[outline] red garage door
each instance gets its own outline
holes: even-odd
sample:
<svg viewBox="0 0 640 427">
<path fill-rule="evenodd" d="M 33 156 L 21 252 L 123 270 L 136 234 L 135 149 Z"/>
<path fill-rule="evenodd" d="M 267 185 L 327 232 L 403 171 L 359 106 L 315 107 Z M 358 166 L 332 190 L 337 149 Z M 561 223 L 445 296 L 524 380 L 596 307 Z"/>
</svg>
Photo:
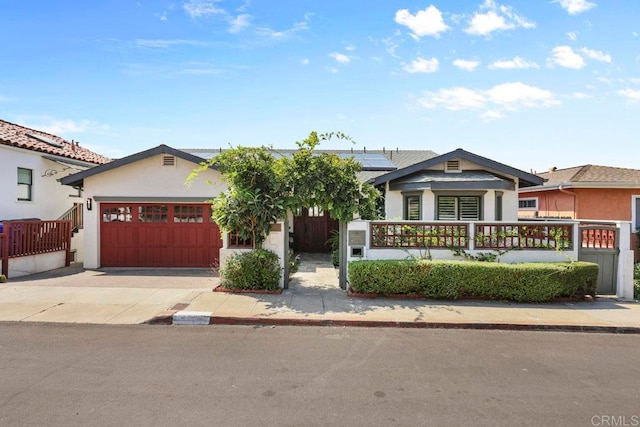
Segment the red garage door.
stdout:
<svg viewBox="0 0 640 427">
<path fill-rule="evenodd" d="M 101 235 L 100 239 L 101 263 L 102 267 L 209 267 L 219 261 L 219 251 L 222 245 L 219 228 L 211 218 L 210 206 L 206 204 L 121 203 L 101 203 Z"/>
</svg>

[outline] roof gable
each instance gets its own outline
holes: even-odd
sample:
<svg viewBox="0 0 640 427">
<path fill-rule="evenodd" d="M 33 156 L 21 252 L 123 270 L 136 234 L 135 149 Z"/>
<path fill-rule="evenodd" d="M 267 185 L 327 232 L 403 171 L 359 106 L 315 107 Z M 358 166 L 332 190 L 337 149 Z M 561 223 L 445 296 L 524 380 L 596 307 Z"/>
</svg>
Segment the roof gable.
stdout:
<svg viewBox="0 0 640 427">
<path fill-rule="evenodd" d="M 183 151 L 175 149 L 164 144 L 159 145 L 159 146 L 118 159 L 108 163 L 70 175 L 61 179 L 61 183 L 65 185 L 76 186 L 82 186 L 84 179 L 93 176 L 130 164 L 161 154 L 168 154 L 199 165 L 206 161 L 205 159 Z"/>
<path fill-rule="evenodd" d="M 488 169 L 491 169 L 501 173 L 513 176 L 519 178 L 519 187 L 526 187 L 536 185 L 541 185 L 543 182 L 543 178 L 475 154 L 461 149 L 456 149 L 454 151 L 413 164 L 398 170 L 376 177 L 374 181 L 374 185 L 380 185 L 424 170 L 437 165 L 442 164 L 450 160 L 460 159 L 470 161 Z"/>
<path fill-rule="evenodd" d="M 103 164 L 109 162 L 110 159 L 81 146 L 75 141 L 70 142 L 58 136 L 5 121 L 0 119 L 0 145 L 4 145 L 28 150 L 80 161 L 95 164 Z"/>
</svg>

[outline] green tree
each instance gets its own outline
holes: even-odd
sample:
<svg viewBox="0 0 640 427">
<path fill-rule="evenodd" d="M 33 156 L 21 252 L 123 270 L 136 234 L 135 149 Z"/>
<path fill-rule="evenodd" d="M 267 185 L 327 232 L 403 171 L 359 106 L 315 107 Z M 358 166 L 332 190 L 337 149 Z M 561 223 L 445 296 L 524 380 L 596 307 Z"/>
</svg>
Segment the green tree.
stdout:
<svg viewBox="0 0 640 427">
<path fill-rule="evenodd" d="M 269 147 L 238 147 L 227 150 L 202 165 L 191 174 L 186 181 L 192 181 L 201 172 L 210 167 L 218 168 L 229 188 L 212 200 L 212 217 L 224 231 L 237 233 L 241 239 L 252 239 L 255 248 L 260 248 L 268 235 L 271 224 L 285 218 L 287 209 L 296 210 L 303 207 L 317 206 L 328 212 L 332 218 L 348 222 L 357 214 L 366 219 L 373 219 L 376 211 L 376 201 L 381 195 L 371 184 L 359 182 L 357 175 L 362 166 L 352 158 L 343 158 L 335 154 L 314 152 L 321 141 L 337 138 L 351 140 L 342 133 L 319 134 L 313 132 L 304 140 L 296 143 L 299 148 L 290 156 L 281 155 Z"/>
</svg>

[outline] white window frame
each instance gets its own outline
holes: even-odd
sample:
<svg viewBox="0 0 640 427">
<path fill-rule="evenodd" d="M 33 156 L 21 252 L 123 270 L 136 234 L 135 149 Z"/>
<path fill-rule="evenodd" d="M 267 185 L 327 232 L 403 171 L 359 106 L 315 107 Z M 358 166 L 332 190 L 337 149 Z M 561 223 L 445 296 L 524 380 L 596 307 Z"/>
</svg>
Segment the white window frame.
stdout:
<svg viewBox="0 0 640 427">
<path fill-rule="evenodd" d="M 518 210 L 527 211 L 537 211 L 539 206 L 538 199 L 538 197 L 529 197 L 527 198 L 519 198 L 518 201 Z M 531 200 L 535 201 L 535 207 L 520 207 L 520 201 L 531 201 Z"/>
</svg>

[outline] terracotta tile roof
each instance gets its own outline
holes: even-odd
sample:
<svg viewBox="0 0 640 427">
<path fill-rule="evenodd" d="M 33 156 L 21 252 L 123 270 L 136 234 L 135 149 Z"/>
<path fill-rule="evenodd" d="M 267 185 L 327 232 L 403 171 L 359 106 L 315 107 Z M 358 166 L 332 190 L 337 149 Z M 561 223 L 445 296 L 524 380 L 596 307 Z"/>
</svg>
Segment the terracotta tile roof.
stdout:
<svg viewBox="0 0 640 427">
<path fill-rule="evenodd" d="M 537 174 L 546 180 L 544 186 L 555 185 L 562 183 L 608 183 L 613 184 L 617 183 L 624 184 L 636 184 L 640 186 L 640 170 L 605 166 L 594 165 L 590 165 L 579 166 Z"/>
<path fill-rule="evenodd" d="M 0 145 L 6 145 L 39 152 L 95 164 L 102 164 L 110 162 L 110 159 L 85 148 L 76 143 L 68 141 L 58 136 L 5 121 L 0 119 Z"/>
</svg>

